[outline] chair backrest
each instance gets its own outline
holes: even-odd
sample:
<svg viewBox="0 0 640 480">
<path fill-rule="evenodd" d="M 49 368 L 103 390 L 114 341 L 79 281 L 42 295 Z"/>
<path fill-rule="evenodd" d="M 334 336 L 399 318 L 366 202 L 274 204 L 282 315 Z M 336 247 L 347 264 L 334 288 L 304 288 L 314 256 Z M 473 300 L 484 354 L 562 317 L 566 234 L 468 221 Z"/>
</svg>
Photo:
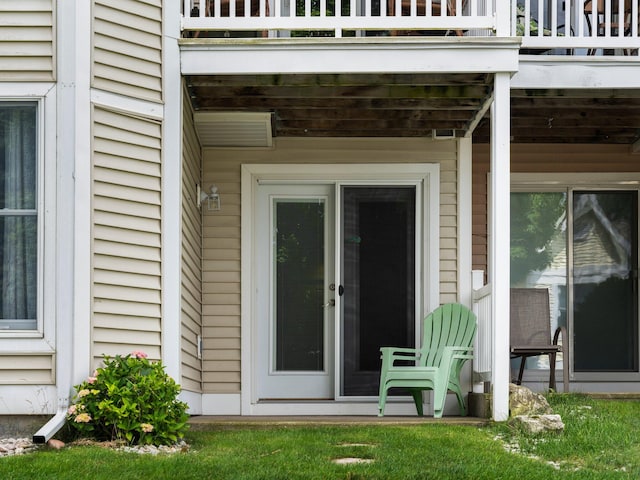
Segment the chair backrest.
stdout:
<svg viewBox="0 0 640 480">
<path fill-rule="evenodd" d="M 545 288 L 511 288 L 510 299 L 510 338 L 512 347 L 545 346 L 551 345 L 550 313 L 549 302 L 549 291 Z"/>
<path fill-rule="evenodd" d="M 420 362 L 421 366 L 439 366 L 442 356 L 442 352 L 445 346 L 472 347 L 477 327 L 476 315 L 463 305 L 450 303 L 439 307 L 425 317 L 423 324 L 423 337 Z"/>
<path fill-rule="evenodd" d="M 600 14 L 604 14 L 606 9 L 604 0 L 597 0 L 595 3 L 595 11 Z M 586 0 L 584 3 L 584 8 L 585 14 L 589 14 L 593 11 L 594 5 L 592 0 Z M 619 10 L 619 4 L 618 0 L 611 0 L 611 14 L 617 14 Z M 629 13 L 632 8 L 632 0 L 624 0 L 624 12 Z"/>
</svg>

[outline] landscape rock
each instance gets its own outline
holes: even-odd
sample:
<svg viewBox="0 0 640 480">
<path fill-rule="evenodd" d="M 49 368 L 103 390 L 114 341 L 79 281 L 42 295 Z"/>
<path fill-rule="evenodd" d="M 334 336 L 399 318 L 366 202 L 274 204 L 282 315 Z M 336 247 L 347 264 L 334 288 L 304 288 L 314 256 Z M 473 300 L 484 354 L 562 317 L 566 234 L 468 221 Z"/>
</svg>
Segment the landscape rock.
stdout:
<svg viewBox="0 0 640 480">
<path fill-rule="evenodd" d="M 55 439 L 50 439 L 47 443 L 48 447 L 59 450 L 60 449 L 62 449 L 65 445 L 65 443 L 63 441 Z"/>
<path fill-rule="evenodd" d="M 529 389 L 520 385 L 510 384 L 509 389 L 509 406 L 511 418 L 524 415 L 530 416 L 539 415 L 546 415 L 554 413 L 549 404 L 543 395 L 533 392 Z"/>
<path fill-rule="evenodd" d="M 556 414 L 546 414 L 542 415 L 534 415 L 530 416 L 526 415 L 519 415 L 514 417 L 513 421 L 523 427 L 528 433 L 535 434 L 547 431 L 551 431 L 560 432 L 564 430 L 564 423 L 563 423 L 560 415 Z"/>
<path fill-rule="evenodd" d="M 4 457 L 16 455 L 20 455 L 32 452 L 36 450 L 37 446 L 32 443 L 30 439 L 26 438 L 19 438 L 7 437 L 5 438 L 0 438 L 0 457 Z"/>
</svg>

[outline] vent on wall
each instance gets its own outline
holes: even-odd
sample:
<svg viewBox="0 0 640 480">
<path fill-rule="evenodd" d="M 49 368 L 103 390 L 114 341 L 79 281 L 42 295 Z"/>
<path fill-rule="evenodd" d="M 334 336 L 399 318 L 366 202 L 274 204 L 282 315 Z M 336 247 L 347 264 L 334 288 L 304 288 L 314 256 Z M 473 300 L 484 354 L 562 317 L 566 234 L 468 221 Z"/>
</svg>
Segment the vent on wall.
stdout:
<svg viewBox="0 0 640 480">
<path fill-rule="evenodd" d="M 267 112 L 194 112 L 194 122 L 198 136 L 203 147 L 272 147 L 271 113 Z"/>
</svg>

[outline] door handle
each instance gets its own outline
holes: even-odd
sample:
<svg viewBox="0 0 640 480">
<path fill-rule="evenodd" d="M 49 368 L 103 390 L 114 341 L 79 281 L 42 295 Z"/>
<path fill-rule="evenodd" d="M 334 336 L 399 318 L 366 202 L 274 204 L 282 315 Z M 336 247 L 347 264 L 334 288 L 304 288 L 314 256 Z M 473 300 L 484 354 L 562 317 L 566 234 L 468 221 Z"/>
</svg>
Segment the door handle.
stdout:
<svg viewBox="0 0 640 480">
<path fill-rule="evenodd" d="M 344 294 L 344 287 L 341 285 L 339 285 L 338 290 L 338 295 L 341 296 Z"/>
<path fill-rule="evenodd" d="M 330 299 L 328 302 L 322 305 L 323 308 L 330 307 L 334 307 L 335 305 L 335 301 L 334 299 Z"/>
</svg>

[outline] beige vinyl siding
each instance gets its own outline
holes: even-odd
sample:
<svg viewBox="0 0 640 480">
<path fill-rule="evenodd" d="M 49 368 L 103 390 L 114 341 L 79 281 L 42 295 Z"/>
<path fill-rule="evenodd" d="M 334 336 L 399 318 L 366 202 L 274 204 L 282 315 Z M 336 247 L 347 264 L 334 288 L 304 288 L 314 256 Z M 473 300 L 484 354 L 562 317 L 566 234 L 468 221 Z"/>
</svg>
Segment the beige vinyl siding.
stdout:
<svg viewBox="0 0 640 480">
<path fill-rule="evenodd" d="M 92 86 L 99 89 L 144 100 L 162 101 L 162 74 L 161 70 L 162 42 L 162 0 L 93 0 L 93 30 L 92 43 L 93 51 Z"/>
<path fill-rule="evenodd" d="M 54 354 L 32 353 L 24 352 L 19 354 L 0 354 L 0 384 L 24 385 L 35 384 L 45 385 L 54 383 L 55 374 L 55 358 Z"/>
<path fill-rule="evenodd" d="M 218 212 L 203 211 L 203 327 L 204 355 L 203 391 L 209 393 L 231 393 L 240 391 L 240 343 L 241 338 L 240 323 L 240 213 L 241 163 L 384 163 L 396 162 L 409 163 L 438 163 L 440 167 L 441 186 L 440 201 L 441 255 L 440 302 L 448 302 L 457 299 L 457 201 L 456 142 L 419 139 L 347 139 L 343 138 L 319 139 L 275 138 L 275 149 L 205 149 L 203 156 L 203 185 L 217 184 L 221 197 L 222 209 Z"/>
<path fill-rule="evenodd" d="M 201 164 L 201 154 L 200 147 L 192 120 L 192 112 L 189 99 L 185 90 L 183 103 L 185 110 L 183 118 L 182 199 L 182 232 L 181 327 L 182 377 L 180 382 L 183 389 L 193 391 L 200 392 L 202 385 L 202 361 L 198 356 L 198 348 L 197 337 L 201 335 L 202 325 L 202 230 L 201 210 L 197 207 L 197 190 L 196 185 L 200 184 Z"/>
<path fill-rule="evenodd" d="M 511 148 L 511 172 L 516 173 L 569 173 L 640 172 L 640 163 L 637 155 L 631 155 L 629 145 L 603 145 L 521 144 L 513 144 Z M 473 147 L 473 248 L 473 268 L 486 271 L 487 267 L 487 208 L 488 202 L 487 177 L 490 161 L 490 145 L 480 144 Z"/>
<path fill-rule="evenodd" d="M 134 350 L 144 350 L 151 358 L 159 359 L 161 354 L 161 152 L 161 126 L 159 122 L 132 116 L 98 107 L 93 108 L 93 192 L 92 215 L 93 220 L 92 251 L 93 282 L 92 297 L 93 354 L 97 362 L 103 354 L 113 355 L 129 353 Z"/>
<path fill-rule="evenodd" d="M 0 0 L 0 81 L 53 81 L 55 77 L 54 56 L 55 46 L 54 42 L 55 32 L 54 0 Z"/>
</svg>

